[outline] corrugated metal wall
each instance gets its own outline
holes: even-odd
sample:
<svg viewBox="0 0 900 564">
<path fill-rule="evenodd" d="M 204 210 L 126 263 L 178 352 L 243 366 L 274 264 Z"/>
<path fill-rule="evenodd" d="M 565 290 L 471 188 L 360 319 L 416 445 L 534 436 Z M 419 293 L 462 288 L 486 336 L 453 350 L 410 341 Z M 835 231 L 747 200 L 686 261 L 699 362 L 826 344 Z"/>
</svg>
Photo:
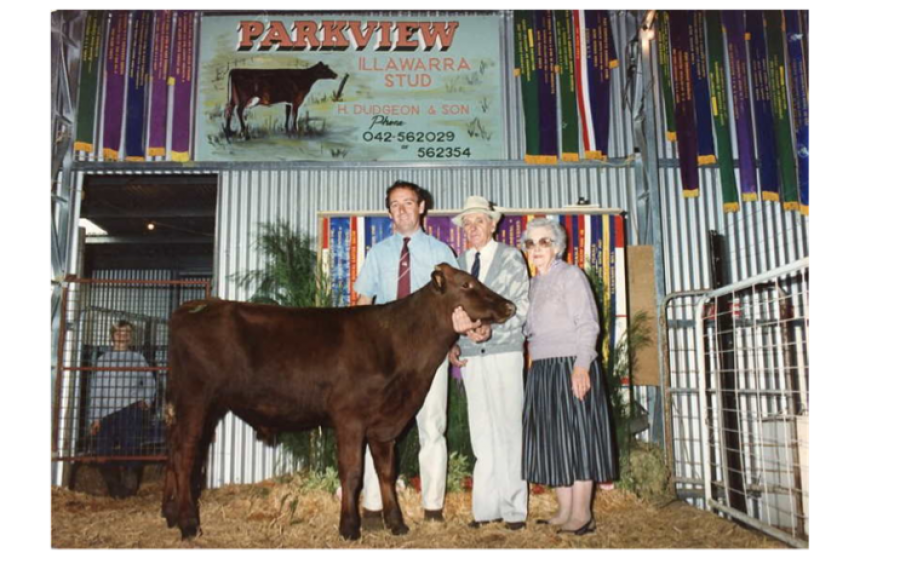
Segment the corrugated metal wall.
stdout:
<svg viewBox="0 0 900 564">
<path fill-rule="evenodd" d="M 729 256 L 728 265 L 731 282 L 736 282 L 792 262 L 809 255 L 808 218 L 796 212 L 784 212 L 780 202 L 757 202 L 743 203 L 740 213 L 724 214 L 722 210 L 721 195 L 717 168 L 701 169 L 701 196 L 695 200 L 681 197 L 681 185 L 678 168 L 661 168 L 660 173 L 662 204 L 663 237 L 667 292 L 710 288 L 709 258 L 707 240 L 708 230 L 714 230 L 725 236 Z"/>
<path fill-rule="evenodd" d="M 216 288 L 221 298 L 246 299 L 230 278 L 236 273 L 261 267 L 260 257 L 253 247 L 258 224 L 284 219 L 297 231 L 317 236 L 317 213 L 327 211 L 384 210 L 385 189 L 397 179 L 412 181 L 432 191 L 437 209 L 462 207 L 467 196 L 479 193 L 502 206 L 521 208 L 560 207 L 576 203 L 580 197 L 588 198 L 593 205 L 633 209 L 634 173 L 632 169 L 604 167 L 565 167 L 541 168 L 502 165 L 489 167 L 407 168 L 331 168 L 227 171 L 220 174 L 216 254 Z M 630 225 L 629 236 L 634 241 L 634 226 Z"/>
</svg>

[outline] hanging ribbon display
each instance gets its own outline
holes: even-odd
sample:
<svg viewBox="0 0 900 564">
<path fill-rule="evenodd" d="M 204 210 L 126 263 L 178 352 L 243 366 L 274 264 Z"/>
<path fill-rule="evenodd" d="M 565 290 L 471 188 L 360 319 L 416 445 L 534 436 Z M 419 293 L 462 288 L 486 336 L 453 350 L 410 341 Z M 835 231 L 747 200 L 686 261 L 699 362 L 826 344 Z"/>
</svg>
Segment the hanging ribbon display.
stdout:
<svg viewBox="0 0 900 564">
<path fill-rule="evenodd" d="M 712 119 L 710 109 L 710 93 L 708 79 L 705 29 L 703 11 L 691 10 L 689 22 L 691 77 L 694 95 L 696 126 L 698 145 L 698 165 L 715 164 L 716 158 L 712 127 Z"/>
<path fill-rule="evenodd" d="M 802 17 L 799 8 L 784 8 L 788 45 L 788 56 L 790 71 L 791 98 L 794 108 L 794 128 L 797 133 L 796 143 L 797 159 L 797 165 L 800 181 L 800 211 L 805 215 L 810 215 L 809 185 L 810 167 L 810 103 L 809 78 L 805 73 L 809 69 L 808 56 L 804 49 L 805 43 L 802 27 Z"/>
<path fill-rule="evenodd" d="M 125 132 L 125 160 L 137 162 L 145 160 L 144 149 L 144 137 L 146 118 L 146 110 L 145 97 L 149 80 L 149 74 L 153 18 L 150 11 L 133 11 L 132 34 L 128 72 L 128 87 Z"/>
<path fill-rule="evenodd" d="M 659 12 L 658 24 L 659 28 L 659 61 L 662 77 L 663 100 L 666 110 L 666 140 L 673 143 L 678 139 L 678 135 L 675 131 L 675 87 L 672 77 L 672 30 L 671 19 L 667 8 L 658 8 Z"/>
<path fill-rule="evenodd" d="M 536 160 L 531 161 L 540 164 L 555 164 L 558 160 L 557 86 L 556 57 L 552 12 L 548 10 L 533 11 L 534 32 L 535 74 L 537 85 L 539 129 L 539 147 L 540 152 Z"/>
<path fill-rule="evenodd" d="M 104 160 L 118 160 L 121 143 L 127 55 L 128 23 L 129 13 L 125 11 L 113 11 L 110 23 L 106 57 L 106 84 L 104 98 L 103 153 Z"/>
<path fill-rule="evenodd" d="M 711 10 L 705 12 L 709 53 L 709 78 L 711 90 L 711 102 L 716 144 L 723 201 L 724 213 L 738 212 L 740 207 L 735 179 L 728 106 L 725 66 L 723 30 L 719 11 Z"/>
<path fill-rule="evenodd" d="M 611 23 L 608 11 L 602 10 L 575 10 L 573 19 L 578 43 L 576 47 L 576 58 L 578 70 L 577 82 L 579 94 L 579 109 L 581 110 L 582 136 L 586 159 L 607 160 L 608 156 L 610 115 L 610 92 L 611 70 L 619 65 L 613 44 Z"/>
<path fill-rule="evenodd" d="M 752 119 L 744 19 L 743 11 L 726 10 L 722 12 L 722 20 L 728 44 L 728 54 L 732 91 L 732 104 L 738 148 L 738 157 L 740 176 L 740 185 L 742 201 L 757 201 L 757 180 L 755 163 Z"/>
<path fill-rule="evenodd" d="M 74 147 L 75 151 L 94 152 L 94 143 L 97 94 L 99 81 L 105 16 L 105 11 L 89 11 L 86 17 L 81 60 L 78 101 L 76 135 Z"/>
<path fill-rule="evenodd" d="M 699 197 L 698 151 L 694 100 L 690 64 L 690 40 L 689 29 L 692 15 L 685 11 L 671 11 L 670 16 L 672 47 L 672 64 L 678 153 L 682 186 L 682 194 L 686 197 Z"/>
<path fill-rule="evenodd" d="M 750 37 L 750 48 L 755 116 L 756 143 L 760 165 L 760 182 L 763 201 L 779 201 L 779 176 L 776 150 L 777 146 L 773 123 L 773 112 L 768 67 L 767 48 L 763 12 L 758 10 L 747 10 L 746 15 L 747 31 Z"/>
<path fill-rule="evenodd" d="M 174 84 L 172 125 L 171 157 L 173 161 L 184 162 L 190 160 L 191 112 L 191 96 L 193 87 L 194 71 L 195 29 L 195 11 L 178 11 L 177 15 L 175 37 L 175 49 L 174 62 L 172 66 L 172 80 Z"/>
<path fill-rule="evenodd" d="M 540 144 L 539 109 L 538 105 L 537 84 L 535 73 L 534 34 L 533 15 L 531 11 L 516 10 L 514 14 L 515 36 L 515 76 L 519 77 L 523 103 L 526 144 L 525 161 L 533 164 L 539 162 Z"/>
<path fill-rule="evenodd" d="M 786 68 L 784 52 L 784 24 L 781 10 L 768 10 L 764 13 L 768 51 L 768 63 L 774 121 L 776 136 L 778 160 L 783 206 L 786 211 L 799 211 L 799 203 L 797 191 L 797 177 L 793 136 L 788 99 Z"/>
<path fill-rule="evenodd" d="M 148 157 L 165 157 L 168 108 L 168 85 L 169 69 L 172 52 L 172 31 L 173 15 L 170 10 L 156 12 L 155 19 L 151 68 L 151 95 Z"/>
<path fill-rule="evenodd" d="M 554 11 L 554 21 L 556 33 L 557 61 L 559 77 L 562 152 L 561 159 L 565 161 L 574 162 L 579 160 L 579 124 L 576 88 L 574 53 L 574 31 L 571 11 Z"/>
</svg>

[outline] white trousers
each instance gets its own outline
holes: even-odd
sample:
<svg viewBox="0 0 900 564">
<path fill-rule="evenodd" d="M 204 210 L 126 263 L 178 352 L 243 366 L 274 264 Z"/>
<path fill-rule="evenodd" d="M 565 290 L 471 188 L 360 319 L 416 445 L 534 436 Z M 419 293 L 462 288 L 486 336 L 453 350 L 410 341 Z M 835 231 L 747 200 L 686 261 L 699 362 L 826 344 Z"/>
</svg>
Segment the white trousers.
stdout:
<svg viewBox="0 0 900 564">
<path fill-rule="evenodd" d="M 424 403 L 416 417 L 419 440 L 419 460 L 422 500 L 423 507 L 427 510 L 438 510 L 443 509 L 446 487 L 448 456 L 445 436 L 447 421 L 448 371 L 449 362 L 445 359 L 438 369 Z M 383 507 L 378 478 L 368 445 L 365 454 L 365 468 L 363 486 L 363 508 L 373 511 L 379 511 Z"/>
<path fill-rule="evenodd" d="M 525 521 L 527 513 L 528 491 L 527 484 L 522 476 L 522 425 L 524 398 L 523 354 L 519 351 L 489 355 L 466 357 L 467 363 L 462 369 L 467 399 L 470 438 L 476 459 L 473 480 L 472 508 L 473 518 L 478 521 L 487 521 L 501 518 L 507 522 Z"/>
</svg>

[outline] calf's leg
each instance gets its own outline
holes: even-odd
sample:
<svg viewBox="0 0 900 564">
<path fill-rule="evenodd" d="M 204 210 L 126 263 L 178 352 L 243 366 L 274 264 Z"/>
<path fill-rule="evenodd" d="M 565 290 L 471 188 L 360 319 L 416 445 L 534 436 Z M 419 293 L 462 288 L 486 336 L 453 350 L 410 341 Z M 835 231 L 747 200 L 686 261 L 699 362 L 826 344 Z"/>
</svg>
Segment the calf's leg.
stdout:
<svg viewBox="0 0 900 564">
<path fill-rule="evenodd" d="M 348 540 L 356 540 L 360 538 L 360 519 L 358 505 L 359 490 L 362 482 L 364 433 L 362 428 L 346 425 L 336 427 L 336 435 L 338 451 L 338 469 L 343 494 L 342 499 L 340 523 L 339 531 L 341 536 Z"/>
<path fill-rule="evenodd" d="M 403 535 L 409 531 L 408 527 L 404 524 L 395 489 L 395 441 L 377 442 L 370 439 L 369 444 L 379 481 L 383 507 L 383 513 L 386 524 L 394 535 Z"/>
<path fill-rule="evenodd" d="M 200 527 L 199 510 L 195 496 L 195 477 L 197 458 L 202 456 L 199 450 L 205 426 L 205 421 L 207 414 L 206 406 L 195 405 L 189 410 L 184 408 L 178 412 L 181 416 L 174 431 L 175 441 L 178 446 L 177 452 L 173 459 L 174 466 L 176 519 L 177 524 L 181 532 L 183 540 L 196 536 Z"/>
</svg>

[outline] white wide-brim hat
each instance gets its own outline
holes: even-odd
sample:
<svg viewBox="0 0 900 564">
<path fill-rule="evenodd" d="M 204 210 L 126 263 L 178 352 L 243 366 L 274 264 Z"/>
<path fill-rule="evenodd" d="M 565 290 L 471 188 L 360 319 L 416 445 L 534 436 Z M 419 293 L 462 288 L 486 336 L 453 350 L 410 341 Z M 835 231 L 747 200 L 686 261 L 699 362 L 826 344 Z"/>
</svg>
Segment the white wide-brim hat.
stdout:
<svg viewBox="0 0 900 564">
<path fill-rule="evenodd" d="M 464 216 L 476 213 L 482 213 L 488 215 L 496 223 L 502 216 L 501 212 L 495 210 L 488 200 L 481 196 L 472 195 L 468 197 L 465 203 L 463 211 L 452 218 L 452 222 L 458 226 L 462 226 L 462 220 Z"/>
</svg>

